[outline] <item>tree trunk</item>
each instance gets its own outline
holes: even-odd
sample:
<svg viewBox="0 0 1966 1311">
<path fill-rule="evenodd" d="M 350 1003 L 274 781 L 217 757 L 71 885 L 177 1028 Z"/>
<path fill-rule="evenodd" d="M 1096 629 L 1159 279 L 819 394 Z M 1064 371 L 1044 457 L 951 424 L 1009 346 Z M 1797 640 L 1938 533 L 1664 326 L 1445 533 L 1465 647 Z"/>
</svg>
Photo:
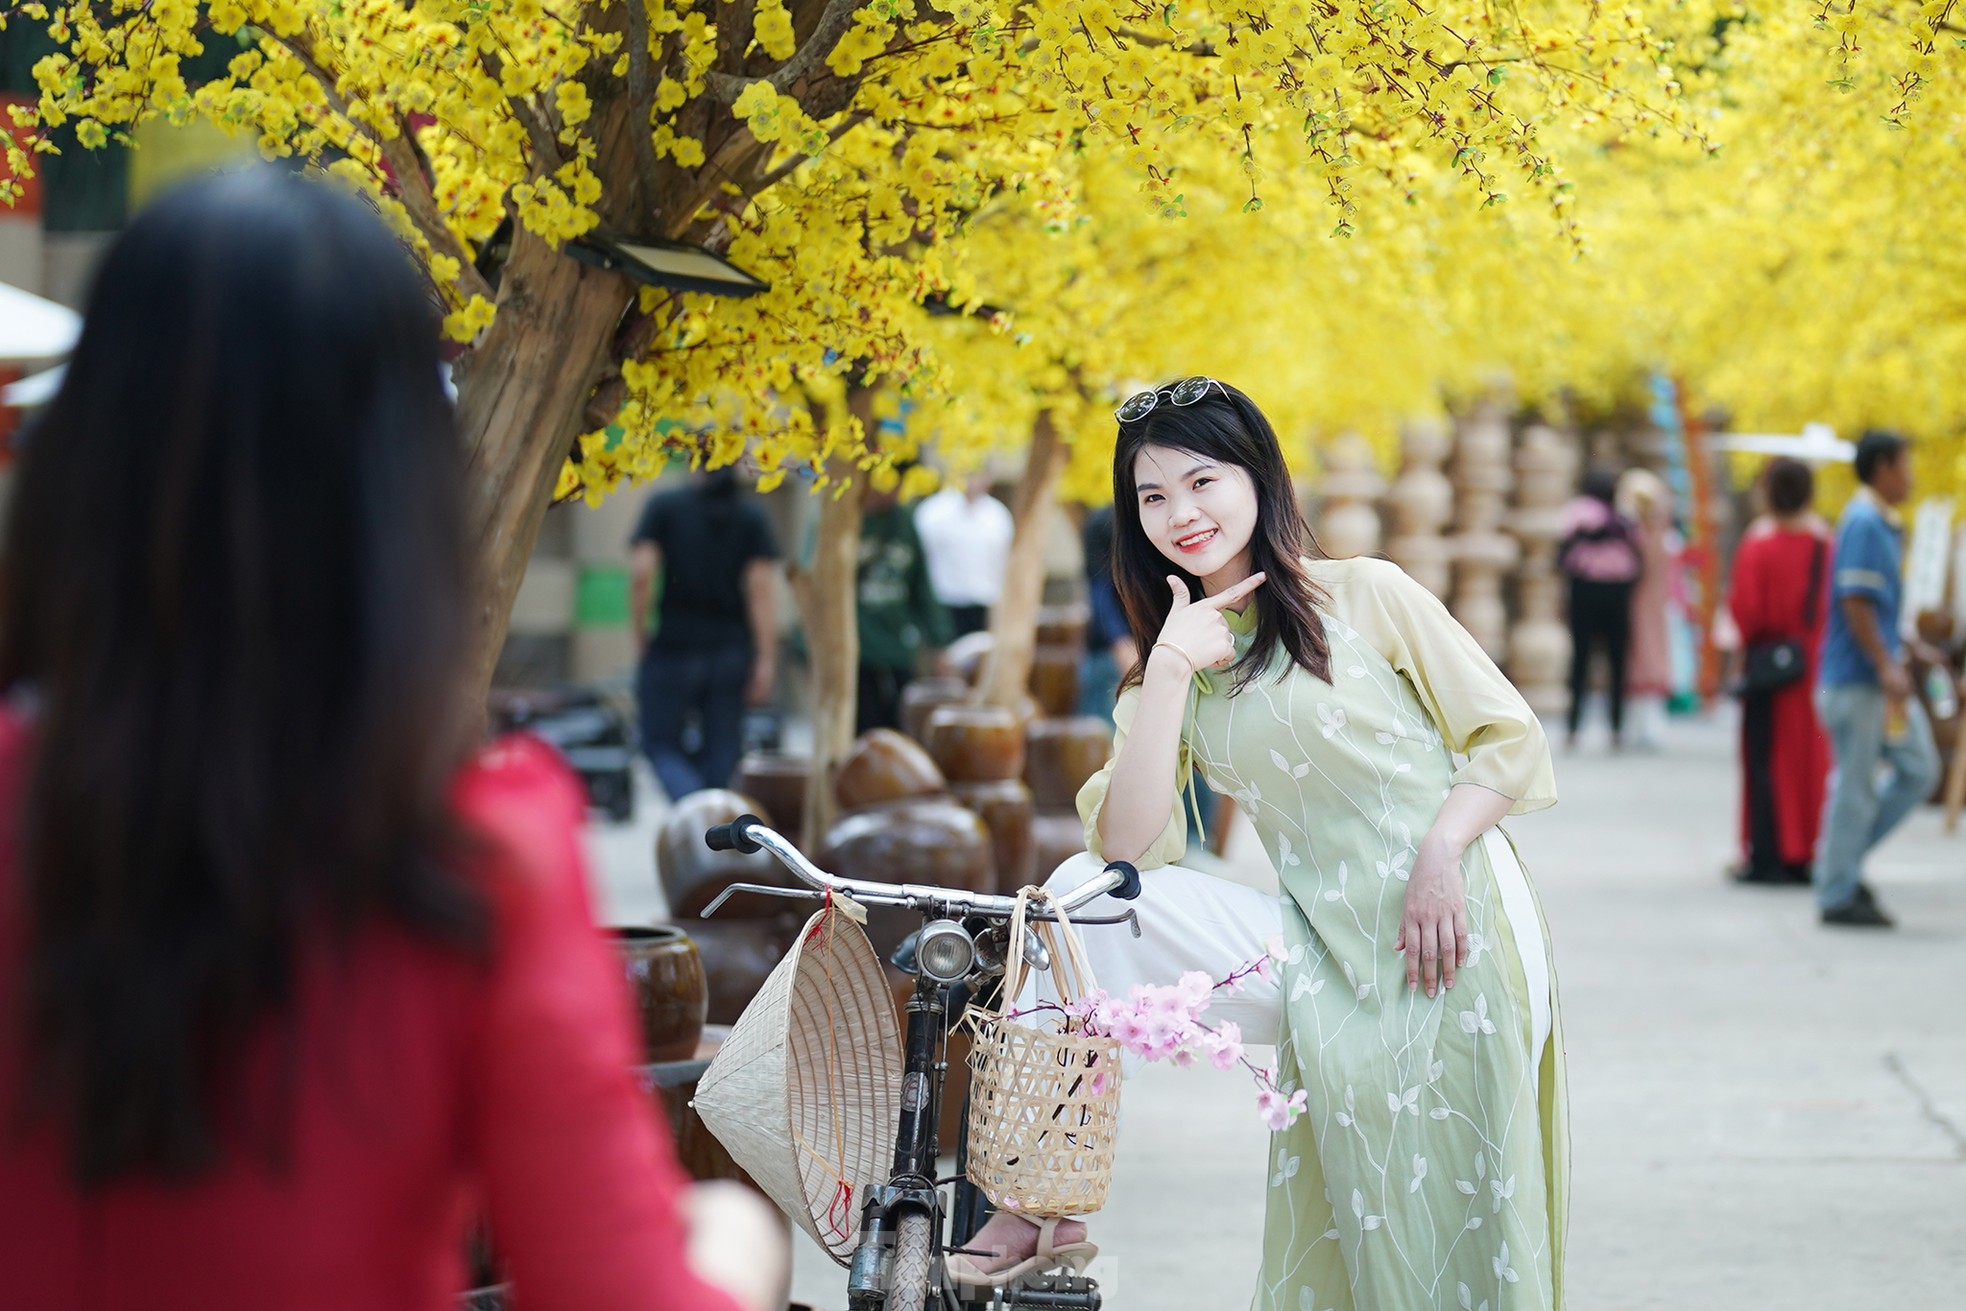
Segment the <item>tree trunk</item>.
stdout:
<svg viewBox="0 0 1966 1311">
<path fill-rule="evenodd" d="M 857 624 L 858 551 L 862 520 L 859 471 L 851 460 L 834 455 L 827 464 L 826 475 L 836 482 L 820 494 L 820 513 L 811 563 L 792 575 L 793 591 L 801 612 L 811 664 L 812 746 L 802 828 L 809 846 L 815 849 L 837 816 L 833 784 L 837 769 L 853 742 L 856 721 L 859 656 Z M 847 408 L 872 430 L 872 390 L 849 387 Z M 850 478 L 857 484 L 836 497 L 836 485 Z"/>
<path fill-rule="evenodd" d="M 632 295 L 632 286 L 622 277 L 581 264 L 527 235 L 517 242 L 501 286 L 499 312 L 485 339 L 476 347 L 459 397 L 458 424 L 465 441 L 468 549 L 479 573 L 479 605 L 471 671 L 472 691 L 482 699 L 504 641 L 510 613 L 564 461 L 581 429 L 589 395 L 608 359 L 616 326 Z"/>
<path fill-rule="evenodd" d="M 1066 464 L 1067 447 L 1059 437 L 1050 411 L 1041 411 L 1036 420 L 1026 464 L 1013 505 L 1014 530 L 1001 596 L 990 617 L 991 644 L 973 699 L 980 704 L 1016 710 L 1027 691 L 1034 655 L 1037 618 L 1042 598 L 1046 539 L 1051 525 L 1054 494 Z"/>
</svg>

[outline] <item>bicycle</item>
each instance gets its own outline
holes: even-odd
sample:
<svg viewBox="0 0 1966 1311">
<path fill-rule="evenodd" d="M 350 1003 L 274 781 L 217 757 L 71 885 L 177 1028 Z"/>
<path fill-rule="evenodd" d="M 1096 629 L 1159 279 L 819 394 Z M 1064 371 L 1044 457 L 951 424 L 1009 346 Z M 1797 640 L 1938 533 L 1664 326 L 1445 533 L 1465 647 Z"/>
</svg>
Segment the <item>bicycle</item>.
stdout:
<svg viewBox="0 0 1966 1311">
<path fill-rule="evenodd" d="M 707 918 L 728 898 L 740 892 L 819 899 L 840 893 L 862 903 L 919 910 L 924 926 L 897 953 L 896 963 L 917 979 L 907 1005 L 900 1119 L 889 1177 L 867 1197 L 848 1274 L 848 1311 L 1007 1311 L 1012 1307 L 1054 1311 L 1098 1311 L 1102 1304 L 1097 1280 L 1081 1275 L 1042 1275 L 976 1298 L 962 1298 L 944 1276 L 944 1258 L 959 1252 L 988 1216 L 988 1201 L 967 1179 L 967 1115 L 956 1147 L 957 1175 L 937 1178 L 937 1128 L 946 1072 L 945 1039 L 965 1008 L 1003 974 L 1017 898 L 923 885 L 882 883 L 832 876 L 814 866 L 794 845 L 750 814 L 708 829 L 705 842 L 714 850 L 768 851 L 810 887 L 805 889 L 733 883 L 700 913 Z M 1056 900 L 1067 915 L 1103 894 L 1130 901 L 1140 893 L 1140 875 L 1130 863 L 1115 861 L 1090 880 Z M 1138 937 L 1137 914 L 1130 909 L 1122 915 L 1088 919 L 1072 916 L 1072 924 L 1130 924 Z M 1024 959 L 1035 969 L 1048 969 L 1044 946 L 1027 934 Z M 1026 918 L 1056 921 L 1057 915 L 1033 909 Z M 944 1207 L 942 1189 L 953 1184 L 953 1205 Z"/>
</svg>

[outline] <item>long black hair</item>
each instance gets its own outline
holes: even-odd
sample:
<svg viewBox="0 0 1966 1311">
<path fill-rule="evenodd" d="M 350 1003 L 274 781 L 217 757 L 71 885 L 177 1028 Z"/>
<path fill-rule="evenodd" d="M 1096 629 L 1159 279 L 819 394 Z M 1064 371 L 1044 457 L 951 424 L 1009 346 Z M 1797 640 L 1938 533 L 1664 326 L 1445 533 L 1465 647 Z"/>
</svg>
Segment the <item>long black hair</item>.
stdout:
<svg viewBox="0 0 1966 1311">
<path fill-rule="evenodd" d="M 1294 663 L 1321 680 L 1329 681 L 1329 648 L 1317 605 L 1325 598 L 1304 567 L 1303 560 L 1324 558 L 1298 507 L 1281 448 L 1271 424 L 1246 394 L 1228 384 L 1215 384 L 1194 404 L 1176 407 L 1165 400 L 1140 420 L 1120 423 L 1113 467 L 1114 500 L 1113 576 L 1137 650 L 1146 653 L 1160 632 L 1173 605 L 1167 576 L 1179 575 L 1194 600 L 1203 596 L 1202 582 L 1159 552 L 1141 528 L 1135 473 L 1136 456 L 1145 445 L 1166 446 L 1247 471 L 1257 498 L 1256 522 L 1250 545 L 1251 571 L 1267 574 L 1257 594 L 1257 627 L 1251 648 L 1230 668 L 1235 693 L 1271 667 L 1280 647 Z M 1140 680 L 1145 660 L 1129 672 L 1123 686 Z"/>
<path fill-rule="evenodd" d="M 246 1045 L 275 1024 L 291 1067 L 297 956 L 316 941 L 334 944 L 382 916 L 474 955 L 484 947 L 485 905 L 455 861 L 468 843 L 445 801 L 474 722 L 460 698 L 470 621 L 458 449 L 440 377 L 435 315 L 407 254 L 368 207 L 341 190 L 264 167 L 197 180 L 142 211 L 105 254 L 62 389 L 24 442 L 0 567 L 0 687 L 33 716 L 13 842 L 22 884 L 24 959 L 1 1033 L 22 1046 L 23 1098 L 6 1112 L 15 1128 L 50 1117 L 67 1136 L 77 1183 L 92 1187 L 132 1175 L 183 1179 L 215 1166 L 239 1095 Z"/>
</svg>

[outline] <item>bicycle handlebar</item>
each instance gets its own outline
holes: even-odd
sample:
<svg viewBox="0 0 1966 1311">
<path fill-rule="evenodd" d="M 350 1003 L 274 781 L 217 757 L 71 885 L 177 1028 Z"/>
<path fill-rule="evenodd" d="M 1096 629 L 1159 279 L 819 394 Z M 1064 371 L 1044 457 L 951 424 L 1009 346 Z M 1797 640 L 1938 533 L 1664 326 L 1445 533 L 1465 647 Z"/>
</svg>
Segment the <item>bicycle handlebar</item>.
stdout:
<svg viewBox="0 0 1966 1311">
<path fill-rule="evenodd" d="M 715 851 L 735 850 L 750 853 L 766 849 L 814 889 L 841 893 L 865 904 L 918 907 L 930 905 L 997 918 L 1008 918 L 1014 913 L 1017 898 L 923 885 L 881 883 L 830 875 L 814 866 L 796 847 L 754 815 L 745 814 L 705 832 L 706 846 Z M 1121 900 L 1135 899 L 1142 889 L 1138 869 L 1127 861 L 1110 861 L 1100 874 L 1054 900 L 1068 913 L 1107 893 Z M 722 895 L 701 913 L 707 917 L 723 899 Z M 758 887 L 758 891 L 786 891 Z"/>
</svg>

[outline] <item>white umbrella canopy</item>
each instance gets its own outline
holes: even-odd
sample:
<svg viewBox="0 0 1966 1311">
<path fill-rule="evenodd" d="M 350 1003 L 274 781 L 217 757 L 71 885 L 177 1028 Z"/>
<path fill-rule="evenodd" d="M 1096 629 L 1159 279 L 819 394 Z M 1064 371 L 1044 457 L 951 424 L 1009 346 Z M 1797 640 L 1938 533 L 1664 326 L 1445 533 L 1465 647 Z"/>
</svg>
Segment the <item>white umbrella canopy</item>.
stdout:
<svg viewBox="0 0 1966 1311">
<path fill-rule="evenodd" d="M 30 361 L 50 359 L 64 355 L 71 350 L 80 334 L 82 320 L 79 314 L 62 305 L 0 282 L 0 361 Z"/>
<path fill-rule="evenodd" d="M 1813 423 L 1805 425 L 1801 434 L 1723 434 L 1712 443 L 1717 449 L 1786 456 L 1814 464 L 1847 462 L 1854 457 L 1855 447 L 1852 443 L 1839 439 L 1827 424 Z"/>
</svg>

